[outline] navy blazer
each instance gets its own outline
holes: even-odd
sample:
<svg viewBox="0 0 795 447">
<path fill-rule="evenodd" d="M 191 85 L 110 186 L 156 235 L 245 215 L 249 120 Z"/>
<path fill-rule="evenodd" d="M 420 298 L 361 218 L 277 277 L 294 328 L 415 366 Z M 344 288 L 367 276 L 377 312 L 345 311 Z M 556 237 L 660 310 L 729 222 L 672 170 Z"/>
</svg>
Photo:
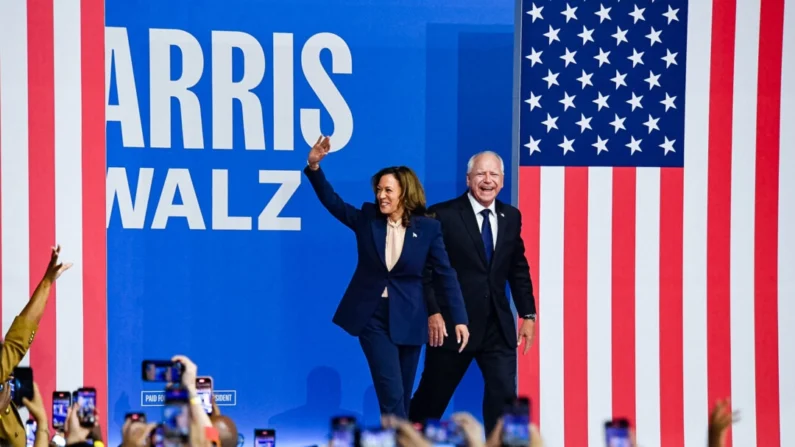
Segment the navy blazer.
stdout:
<svg viewBox="0 0 795 447">
<path fill-rule="evenodd" d="M 356 233 L 358 261 L 355 271 L 332 321 L 354 337 L 359 335 L 374 313 L 382 297 L 384 287 L 388 289 L 390 335 L 393 343 L 403 345 L 425 345 L 428 341 L 428 313 L 424 296 L 423 273 L 426 266 L 433 270 L 441 284 L 447 299 L 453 324 L 469 324 L 459 283 L 455 272 L 452 268 L 445 248 L 440 224 L 437 220 L 422 216 L 412 216 L 407 228 L 401 255 L 391 271 L 387 269 L 385 260 L 386 230 L 386 217 L 380 214 L 376 204 L 367 202 L 359 209 L 345 202 L 333 189 L 320 168 L 314 171 L 307 166 L 304 171 L 322 204 L 337 219 Z"/>
</svg>

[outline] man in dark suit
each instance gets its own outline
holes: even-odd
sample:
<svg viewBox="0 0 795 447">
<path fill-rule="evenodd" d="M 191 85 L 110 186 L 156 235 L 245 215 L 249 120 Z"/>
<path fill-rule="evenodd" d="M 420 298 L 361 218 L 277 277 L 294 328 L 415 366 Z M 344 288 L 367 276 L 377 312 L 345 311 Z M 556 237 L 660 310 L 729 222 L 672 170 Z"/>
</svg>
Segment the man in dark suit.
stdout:
<svg viewBox="0 0 795 447">
<path fill-rule="evenodd" d="M 441 418 L 459 383 L 474 358 L 483 376 L 485 385 L 483 407 L 484 424 L 488 434 L 493 429 L 508 401 L 517 396 L 517 346 L 524 344 L 523 353 L 527 353 L 533 341 L 536 310 L 532 284 L 521 233 L 521 214 L 514 206 L 495 200 L 503 185 L 504 163 L 497 154 L 488 151 L 473 155 L 467 166 L 467 193 L 455 199 L 437 204 L 428 209 L 442 222 L 443 237 L 450 261 L 457 274 L 469 318 L 470 342 L 461 355 L 455 341 L 446 335 L 452 331 L 452 318 L 432 272 L 426 271 L 426 301 L 429 312 L 429 341 L 421 380 L 410 404 L 410 419 L 415 422 Z M 510 287 L 512 297 L 521 320 L 518 337 L 512 311 L 506 293 L 506 282 Z"/>
</svg>

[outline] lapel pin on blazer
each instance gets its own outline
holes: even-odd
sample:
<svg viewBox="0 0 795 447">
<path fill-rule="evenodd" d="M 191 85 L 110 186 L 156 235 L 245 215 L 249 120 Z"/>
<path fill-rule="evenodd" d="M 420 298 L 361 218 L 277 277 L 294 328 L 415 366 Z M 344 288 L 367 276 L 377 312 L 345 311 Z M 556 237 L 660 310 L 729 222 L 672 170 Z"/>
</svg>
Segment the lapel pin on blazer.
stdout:
<svg viewBox="0 0 795 447">
<path fill-rule="evenodd" d="M 414 232 L 412 232 L 412 236 L 415 238 L 416 238 L 418 237 L 416 233 Z"/>
<path fill-rule="evenodd" d="M 504 213 L 501 212 L 500 215 L 501 217 L 505 217 Z"/>
</svg>

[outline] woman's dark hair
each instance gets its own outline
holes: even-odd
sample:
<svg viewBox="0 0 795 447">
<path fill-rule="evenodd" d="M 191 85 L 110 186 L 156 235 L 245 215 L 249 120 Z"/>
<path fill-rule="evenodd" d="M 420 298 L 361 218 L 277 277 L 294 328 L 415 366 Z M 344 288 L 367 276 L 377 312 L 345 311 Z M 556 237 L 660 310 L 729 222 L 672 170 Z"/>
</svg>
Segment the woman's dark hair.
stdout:
<svg viewBox="0 0 795 447">
<path fill-rule="evenodd" d="M 426 199 L 423 186 L 415 173 L 411 168 L 404 166 L 394 166 L 381 169 L 372 178 L 372 187 L 375 194 L 378 195 L 378 186 L 382 177 L 386 175 L 392 175 L 397 181 L 401 188 L 400 200 L 404 211 L 402 218 L 402 222 L 404 226 L 408 226 L 411 216 L 427 215 L 426 203 Z"/>
</svg>

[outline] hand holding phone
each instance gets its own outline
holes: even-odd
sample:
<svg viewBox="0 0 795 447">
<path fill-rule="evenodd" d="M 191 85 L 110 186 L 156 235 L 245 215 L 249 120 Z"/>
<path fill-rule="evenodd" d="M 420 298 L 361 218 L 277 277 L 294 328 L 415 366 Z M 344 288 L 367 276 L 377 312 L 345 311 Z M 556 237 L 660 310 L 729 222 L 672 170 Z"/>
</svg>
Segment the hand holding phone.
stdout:
<svg viewBox="0 0 795 447">
<path fill-rule="evenodd" d="M 606 447 L 632 447 L 632 444 L 629 431 L 629 421 L 624 418 L 619 418 L 611 420 L 605 422 L 605 429 Z"/>
<path fill-rule="evenodd" d="M 165 400 L 165 404 L 163 408 L 163 435 L 165 439 L 171 441 L 184 442 L 188 440 L 190 432 L 190 409 L 189 398 L 187 389 L 181 386 L 176 386 L 166 390 Z"/>
<path fill-rule="evenodd" d="M 506 447 L 526 447 L 530 445 L 530 400 L 525 397 L 520 397 L 508 403 L 503 415 L 503 422 L 502 445 Z"/>
</svg>

